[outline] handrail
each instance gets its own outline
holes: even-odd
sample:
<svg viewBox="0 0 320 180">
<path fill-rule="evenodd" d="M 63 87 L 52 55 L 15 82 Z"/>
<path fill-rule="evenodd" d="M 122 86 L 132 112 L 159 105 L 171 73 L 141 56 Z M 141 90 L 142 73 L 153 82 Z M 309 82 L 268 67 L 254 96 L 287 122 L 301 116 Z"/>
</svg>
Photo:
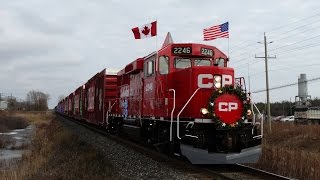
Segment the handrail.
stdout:
<svg viewBox="0 0 320 180">
<path fill-rule="evenodd" d="M 113 107 L 116 103 L 116 100 L 111 106 L 111 101 L 109 100 L 108 108 L 106 116 L 107 116 L 106 119 L 106 123 L 108 126 L 109 122 L 109 111 L 110 113 Z"/>
<path fill-rule="evenodd" d="M 181 139 L 179 133 L 179 117 L 182 112 L 194 96 L 200 88 L 199 88 L 197 89 L 196 89 L 192 95 L 180 111 L 177 116 L 177 138 L 180 139 Z"/>
<path fill-rule="evenodd" d="M 252 102 L 252 99 L 251 101 L 254 106 L 262 118 L 261 123 L 261 134 L 263 137 L 263 130 L 264 122 L 264 118 L 263 118 L 261 113 L 255 104 L 255 103 Z"/>
<path fill-rule="evenodd" d="M 175 108 L 175 89 L 169 89 L 169 91 L 173 91 L 173 108 L 171 112 L 171 116 L 170 131 L 170 143 L 172 140 L 172 133 L 173 119 L 173 115 Z"/>
</svg>

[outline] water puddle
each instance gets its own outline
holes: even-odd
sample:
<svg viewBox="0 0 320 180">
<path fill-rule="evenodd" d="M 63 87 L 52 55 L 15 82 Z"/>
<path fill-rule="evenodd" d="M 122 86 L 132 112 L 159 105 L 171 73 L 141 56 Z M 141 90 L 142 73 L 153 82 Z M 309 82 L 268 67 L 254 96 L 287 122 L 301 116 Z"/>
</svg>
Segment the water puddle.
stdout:
<svg viewBox="0 0 320 180">
<path fill-rule="evenodd" d="M 3 167 L 9 166 L 13 162 L 18 160 L 21 159 L 23 153 L 27 148 L 31 141 L 32 132 L 34 128 L 35 127 L 31 125 L 24 129 L 16 129 L 6 133 L 0 133 L 0 138 L 4 138 L 7 142 L 4 148 L 0 148 L 0 167 L 5 168 Z"/>
</svg>

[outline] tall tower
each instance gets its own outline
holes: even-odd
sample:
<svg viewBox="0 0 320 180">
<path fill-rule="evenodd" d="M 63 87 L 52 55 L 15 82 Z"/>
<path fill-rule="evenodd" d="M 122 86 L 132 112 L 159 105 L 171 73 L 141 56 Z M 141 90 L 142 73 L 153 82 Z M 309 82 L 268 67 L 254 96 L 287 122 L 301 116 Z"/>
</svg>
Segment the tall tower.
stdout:
<svg viewBox="0 0 320 180">
<path fill-rule="evenodd" d="M 297 105 L 308 105 L 308 97 L 311 98 L 311 97 L 312 96 L 308 95 L 307 78 L 306 74 L 300 74 L 300 77 L 298 77 L 298 96 L 296 96 L 296 101 Z"/>
</svg>

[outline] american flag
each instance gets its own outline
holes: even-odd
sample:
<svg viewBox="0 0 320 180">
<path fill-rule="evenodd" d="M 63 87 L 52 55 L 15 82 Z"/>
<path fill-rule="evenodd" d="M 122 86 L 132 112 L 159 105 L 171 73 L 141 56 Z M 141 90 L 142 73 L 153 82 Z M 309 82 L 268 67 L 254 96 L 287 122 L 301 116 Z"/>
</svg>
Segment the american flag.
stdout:
<svg viewBox="0 0 320 180">
<path fill-rule="evenodd" d="M 213 39 L 222 38 L 229 38 L 228 25 L 229 25 L 227 21 L 226 23 L 224 23 L 220 25 L 213 26 L 209 28 L 207 28 L 203 30 L 204 37 L 204 41 L 215 40 Z"/>
</svg>

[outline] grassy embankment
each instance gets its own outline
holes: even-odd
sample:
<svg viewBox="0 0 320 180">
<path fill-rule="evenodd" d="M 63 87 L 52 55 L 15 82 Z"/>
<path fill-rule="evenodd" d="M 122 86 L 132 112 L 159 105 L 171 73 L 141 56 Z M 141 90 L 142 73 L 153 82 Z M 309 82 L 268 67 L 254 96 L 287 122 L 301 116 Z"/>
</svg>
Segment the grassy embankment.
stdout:
<svg viewBox="0 0 320 180">
<path fill-rule="evenodd" d="M 320 126 L 295 125 L 290 123 L 272 123 L 272 133 L 269 133 L 269 129 L 267 126 L 264 131 L 266 132 L 263 144 L 263 151 L 262 156 L 257 166 L 270 171 L 278 173 L 283 175 L 300 179 L 320 179 Z"/>
<path fill-rule="evenodd" d="M 24 154 L 21 161 L 16 166 L 9 169 L 0 171 L 0 179 L 119 179 L 120 176 L 114 170 L 102 153 L 97 151 L 94 147 L 81 140 L 62 125 L 54 114 L 48 113 L 15 113 L 13 116 L 24 119 L 29 123 L 35 125 L 35 129 L 31 144 L 29 148 L 29 152 Z"/>
</svg>

